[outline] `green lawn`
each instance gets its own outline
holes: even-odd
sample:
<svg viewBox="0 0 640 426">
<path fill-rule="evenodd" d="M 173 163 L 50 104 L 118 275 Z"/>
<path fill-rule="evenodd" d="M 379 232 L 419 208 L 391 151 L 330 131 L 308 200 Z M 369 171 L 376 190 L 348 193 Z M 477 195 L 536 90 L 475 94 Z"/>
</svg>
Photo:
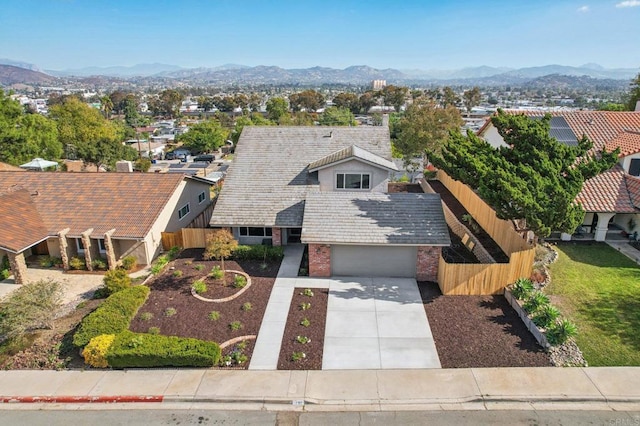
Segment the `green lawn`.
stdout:
<svg viewBox="0 0 640 426">
<path fill-rule="evenodd" d="M 640 366 L 640 267 L 622 254 L 604 243 L 582 244 L 565 243 L 556 245 L 560 258 L 551 266 L 552 282 L 545 290 L 564 315 L 576 324 L 578 328 L 577 342 L 590 366 L 614 366 L 631 365 Z"/>
</svg>

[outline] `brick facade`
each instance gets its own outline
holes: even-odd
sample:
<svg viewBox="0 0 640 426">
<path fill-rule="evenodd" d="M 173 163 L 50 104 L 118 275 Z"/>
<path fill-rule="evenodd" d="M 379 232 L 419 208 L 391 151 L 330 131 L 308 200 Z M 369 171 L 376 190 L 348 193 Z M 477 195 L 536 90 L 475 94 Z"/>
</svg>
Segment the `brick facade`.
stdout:
<svg viewBox="0 0 640 426">
<path fill-rule="evenodd" d="M 417 268 L 416 279 L 419 281 L 430 281 L 437 282 L 438 267 L 441 251 L 441 247 L 423 246 L 418 247 L 417 260 Z"/>
<path fill-rule="evenodd" d="M 281 246 L 282 244 L 282 233 L 281 228 L 272 227 L 272 245 L 275 246 Z"/>
<path fill-rule="evenodd" d="M 331 246 L 324 244 L 309 244 L 308 248 L 309 256 L 309 277 L 331 277 Z"/>
</svg>

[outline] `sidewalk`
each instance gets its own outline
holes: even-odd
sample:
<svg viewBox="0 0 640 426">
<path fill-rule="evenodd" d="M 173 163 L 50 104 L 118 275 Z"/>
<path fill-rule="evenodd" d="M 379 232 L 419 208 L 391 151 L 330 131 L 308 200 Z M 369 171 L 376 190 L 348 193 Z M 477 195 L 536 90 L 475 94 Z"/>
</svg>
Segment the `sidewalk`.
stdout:
<svg viewBox="0 0 640 426">
<path fill-rule="evenodd" d="M 619 242 L 617 241 L 605 241 L 608 245 L 617 250 L 635 262 L 640 265 L 640 251 L 634 248 L 626 241 Z"/>
<path fill-rule="evenodd" d="M 241 371 L 194 369 L 170 370 L 86 371 L 0 371 L 0 401 L 4 403 L 45 402 L 58 403 L 47 407 L 60 408 L 58 404 L 100 402 L 145 402 L 149 408 L 160 408 L 164 405 L 205 403 L 223 406 L 227 409 L 256 409 L 322 411 L 367 411 L 410 410 L 571 409 L 640 410 L 640 368 L 613 367 L 593 368 L 550 368 L 539 368 L 380 370 L 314 371 Z M 5 404 L 1 408 L 11 408 L 11 404 Z"/>
</svg>

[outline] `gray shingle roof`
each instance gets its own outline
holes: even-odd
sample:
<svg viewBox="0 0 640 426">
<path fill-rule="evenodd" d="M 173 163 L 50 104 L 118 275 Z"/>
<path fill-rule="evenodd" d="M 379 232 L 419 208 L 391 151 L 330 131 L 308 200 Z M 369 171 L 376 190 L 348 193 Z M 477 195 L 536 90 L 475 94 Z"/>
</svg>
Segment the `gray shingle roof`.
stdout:
<svg viewBox="0 0 640 426">
<path fill-rule="evenodd" d="M 350 244 L 439 245 L 447 246 L 451 243 L 442 207 L 440 195 L 436 194 L 423 194 L 401 193 L 392 194 L 376 193 L 359 193 L 316 192 L 307 194 L 302 232 L 302 243 Z"/>
<path fill-rule="evenodd" d="M 346 148 L 344 148 L 309 164 L 308 169 L 310 171 L 314 171 L 345 161 L 352 159 L 356 159 L 391 170 L 396 171 L 398 170 L 395 163 L 365 150 L 355 145 L 353 145 Z"/>
<path fill-rule="evenodd" d="M 330 154 L 353 145 L 357 145 L 378 156 L 390 161 L 391 153 L 389 132 L 387 127 L 322 127 L 248 126 L 244 128 L 236 149 L 234 160 L 228 171 L 224 186 L 217 202 L 210 222 L 212 226 L 262 226 L 301 227 L 304 209 L 304 201 L 308 192 L 317 189 L 320 184 L 308 174 L 308 165 Z"/>
</svg>

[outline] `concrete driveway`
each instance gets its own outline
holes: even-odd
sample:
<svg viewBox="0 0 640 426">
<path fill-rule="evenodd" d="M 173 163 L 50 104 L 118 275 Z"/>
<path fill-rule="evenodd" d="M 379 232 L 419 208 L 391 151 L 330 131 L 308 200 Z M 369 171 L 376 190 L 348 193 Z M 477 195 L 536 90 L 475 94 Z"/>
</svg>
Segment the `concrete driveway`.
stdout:
<svg viewBox="0 0 640 426">
<path fill-rule="evenodd" d="M 432 334 L 415 279 L 399 278 L 334 277 L 327 279 L 329 291 L 322 370 L 359 369 L 384 369 L 437 368 L 441 367 Z"/>
</svg>

